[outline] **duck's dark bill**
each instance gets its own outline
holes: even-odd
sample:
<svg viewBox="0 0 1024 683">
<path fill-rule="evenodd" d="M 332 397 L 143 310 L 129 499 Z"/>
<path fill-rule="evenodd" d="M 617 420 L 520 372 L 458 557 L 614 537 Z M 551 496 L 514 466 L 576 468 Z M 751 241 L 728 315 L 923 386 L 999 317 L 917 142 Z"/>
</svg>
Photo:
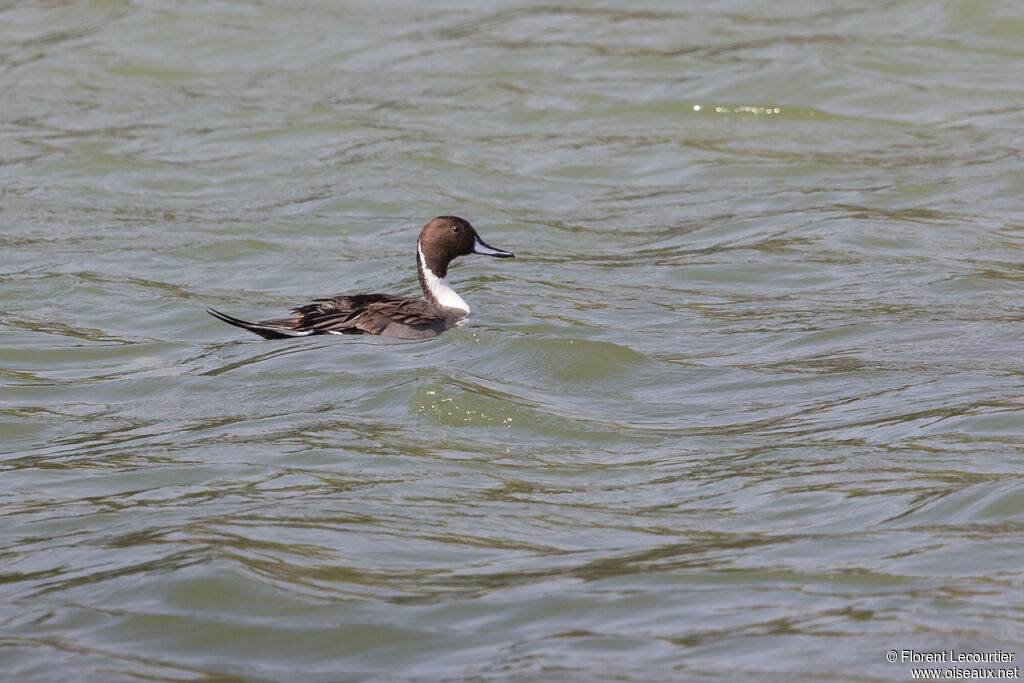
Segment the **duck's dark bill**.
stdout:
<svg viewBox="0 0 1024 683">
<path fill-rule="evenodd" d="M 475 239 L 473 247 L 473 253 L 501 258 L 514 258 L 514 254 L 510 252 L 494 248 L 488 245 L 477 236 Z"/>
</svg>

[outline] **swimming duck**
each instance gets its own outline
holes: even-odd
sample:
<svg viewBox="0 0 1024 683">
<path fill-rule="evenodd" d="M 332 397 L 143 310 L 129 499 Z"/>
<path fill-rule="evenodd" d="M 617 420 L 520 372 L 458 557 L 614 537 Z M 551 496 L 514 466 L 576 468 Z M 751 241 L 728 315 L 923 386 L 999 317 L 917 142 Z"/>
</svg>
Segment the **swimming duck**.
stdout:
<svg viewBox="0 0 1024 683">
<path fill-rule="evenodd" d="M 306 336 L 318 334 L 370 334 L 407 339 L 421 339 L 434 337 L 465 319 L 472 310 L 447 282 L 448 264 L 457 257 L 474 253 L 500 258 L 515 258 L 511 252 L 493 248 L 482 240 L 468 221 L 454 216 L 443 216 L 432 219 L 422 230 L 417 241 L 418 278 L 424 298 L 412 298 L 380 293 L 344 295 L 314 300 L 311 304 L 294 308 L 291 316 L 248 323 L 208 307 L 208 313 L 225 322 L 269 339 Z"/>
</svg>

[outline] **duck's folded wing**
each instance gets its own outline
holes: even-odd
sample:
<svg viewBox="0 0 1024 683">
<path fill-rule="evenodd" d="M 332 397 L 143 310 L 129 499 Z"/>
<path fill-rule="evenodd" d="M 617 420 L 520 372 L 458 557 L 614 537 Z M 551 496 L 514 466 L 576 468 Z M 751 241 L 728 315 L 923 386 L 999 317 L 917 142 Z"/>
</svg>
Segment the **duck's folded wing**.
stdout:
<svg viewBox="0 0 1024 683">
<path fill-rule="evenodd" d="M 412 339 L 434 337 L 452 324 L 452 317 L 443 309 L 426 301 L 383 294 L 359 294 L 316 300 L 310 304 L 293 309 L 289 317 L 248 322 L 209 308 L 211 314 L 223 321 L 270 339 L 321 334 L 369 334 Z"/>
<path fill-rule="evenodd" d="M 410 339 L 434 337 L 449 326 L 450 316 L 442 309 L 426 301 L 406 299 L 387 300 L 368 305 L 349 319 L 345 325 L 360 331 L 371 334 Z M 346 333 L 343 328 L 337 332 Z"/>
<path fill-rule="evenodd" d="M 316 300 L 310 304 L 292 309 L 290 316 L 251 322 L 239 319 L 213 309 L 207 309 L 210 314 L 227 323 L 254 333 L 268 339 L 276 339 L 325 333 L 361 334 L 363 330 L 357 329 L 347 324 L 351 318 L 373 303 L 400 300 L 400 298 L 384 294 L 359 294 L 348 296 L 339 296 Z"/>
<path fill-rule="evenodd" d="M 262 324 L 285 324 L 288 328 L 306 331 L 310 334 L 362 334 L 364 330 L 356 329 L 349 322 L 369 306 L 375 304 L 401 300 L 401 298 L 385 294 L 358 294 L 356 295 L 340 295 L 328 298 L 315 299 L 313 303 L 294 308 L 290 317 L 275 320 L 261 321 Z"/>
</svg>

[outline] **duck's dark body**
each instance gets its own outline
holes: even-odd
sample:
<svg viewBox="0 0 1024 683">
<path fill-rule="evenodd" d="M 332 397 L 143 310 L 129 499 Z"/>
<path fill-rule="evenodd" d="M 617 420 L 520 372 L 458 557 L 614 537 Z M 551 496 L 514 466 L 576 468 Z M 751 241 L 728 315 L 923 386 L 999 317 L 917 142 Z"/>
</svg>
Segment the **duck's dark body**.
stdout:
<svg viewBox="0 0 1024 683">
<path fill-rule="evenodd" d="M 279 339 L 317 334 L 369 334 L 410 339 L 432 338 L 455 324 L 461 317 L 424 300 L 383 294 L 358 294 L 314 300 L 314 303 L 292 309 L 292 316 L 253 323 L 234 318 L 213 309 L 207 310 L 220 320 L 255 333 L 267 339 Z"/>
<path fill-rule="evenodd" d="M 289 317 L 252 322 L 238 319 L 210 308 L 208 312 L 222 321 L 269 339 L 278 339 L 319 334 L 370 334 L 407 339 L 421 339 L 433 337 L 450 328 L 468 315 L 470 307 L 446 284 L 447 266 L 457 256 L 476 253 L 511 259 L 512 253 L 491 248 L 480 240 L 472 226 L 468 222 L 456 217 L 446 216 L 433 219 L 421 232 L 417 252 L 418 274 L 425 298 L 420 299 L 384 294 L 366 294 L 344 295 L 315 300 L 310 304 L 295 308 Z"/>
</svg>

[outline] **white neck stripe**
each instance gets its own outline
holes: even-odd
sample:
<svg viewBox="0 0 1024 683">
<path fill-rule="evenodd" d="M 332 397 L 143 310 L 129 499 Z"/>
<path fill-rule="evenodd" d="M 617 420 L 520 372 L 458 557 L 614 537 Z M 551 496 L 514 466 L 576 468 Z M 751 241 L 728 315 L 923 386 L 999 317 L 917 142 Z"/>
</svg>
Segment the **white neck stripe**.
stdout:
<svg viewBox="0 0 1024 683">
<path fill-rule="evenodd" d="M 439 306 L 448 309 L 458 309 L 463 311 L 468 315 L 471 309 L 467 302 L 458 295 L 448 283 L 446 278 L 438 278 L 427 265 L 421 248 L 418 243 L 418 264 L 421 271 L 426 288 Z"/>
</svg>

